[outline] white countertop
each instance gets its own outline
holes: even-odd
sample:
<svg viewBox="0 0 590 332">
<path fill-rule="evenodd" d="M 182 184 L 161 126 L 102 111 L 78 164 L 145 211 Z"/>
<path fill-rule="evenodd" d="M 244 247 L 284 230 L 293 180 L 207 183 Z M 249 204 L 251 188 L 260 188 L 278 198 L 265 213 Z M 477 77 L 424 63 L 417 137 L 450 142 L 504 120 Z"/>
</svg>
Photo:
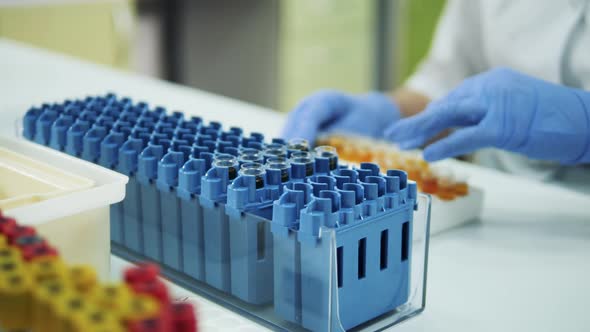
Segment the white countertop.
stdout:
<svg viewBox="0 0 590 332">
<path fill-rule="evenodd" d="M 590 327 L 590 287 L 587 283 L 590 279 L 590 197 L 552 185 L 542 184 L 450 160 L 453 167 L 469 174 L 470 182 L 485 190 L 484 210 L 479 222 L 444 232 L 432 239 L 430 250 L 427 307 L 422 315 L 396 327 L 397 331 L 587 331 Z M 256 106 L 190 88 L 82 62 L 0 39 L 0 134 L 14 133 L 15 120 L 32 105 L 111 91 L 172 109 L 180 110 L 229 125 L 239 125 L 247 130 L 260 131 L 269 136 L 276 135 L 284 120 L 284 116 Z M 227 319 L 213 319 L 218 314 L 244 324 L 246 330 L 260 330 L 258 326 L 205 300 L 198 299 L 204 331 L 231 329 L 237 325 L 227 324 Z M 123 264 L 115 257 L 115 269 Z"/>
</svg>

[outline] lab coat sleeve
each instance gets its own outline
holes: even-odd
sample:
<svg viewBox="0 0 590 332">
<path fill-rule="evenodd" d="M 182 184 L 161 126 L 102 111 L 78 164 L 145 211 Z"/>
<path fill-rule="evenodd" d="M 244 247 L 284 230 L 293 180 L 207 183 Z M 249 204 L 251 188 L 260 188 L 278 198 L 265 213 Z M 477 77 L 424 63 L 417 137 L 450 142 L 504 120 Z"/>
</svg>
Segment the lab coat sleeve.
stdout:
<svg viewBox="0 0 590 332">
<path fill-rule="evenodd" d="M 482 48 L 481 17 L 479 0 L 449 0 L 440 18 L 429 53 L 418 66 L 416 70 L 404 84 L 408 88 L 421 93 L 433 100 L 443 97 L 464 79 L 481 71 L 485 70 Z"/>
</svg>

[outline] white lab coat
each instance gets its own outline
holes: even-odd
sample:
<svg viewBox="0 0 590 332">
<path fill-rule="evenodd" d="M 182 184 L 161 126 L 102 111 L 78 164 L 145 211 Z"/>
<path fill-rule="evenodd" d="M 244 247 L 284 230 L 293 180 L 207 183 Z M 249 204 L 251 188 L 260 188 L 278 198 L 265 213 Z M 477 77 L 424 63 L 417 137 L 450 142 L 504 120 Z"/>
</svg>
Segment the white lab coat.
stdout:
<svg viewBox="0 0 590 332">
<path fill-rule="evenodd" d="M 508 67 L 545 80 L 590 91 L 590 0 L 449 0 L 439 22 L 430 52 L 406 83 L 407 87 L 420 92 L 433 99 L 443 97 L 465 78 L 498 66 Z M 533 161 L 519 155 L 490 149 L 476 153 L 476 161 L 505 171 L 543 180 L 567 181 L 569 173 L 590 174 L 590 170 L 561 166 L 555 163 Z"/>
</svg>

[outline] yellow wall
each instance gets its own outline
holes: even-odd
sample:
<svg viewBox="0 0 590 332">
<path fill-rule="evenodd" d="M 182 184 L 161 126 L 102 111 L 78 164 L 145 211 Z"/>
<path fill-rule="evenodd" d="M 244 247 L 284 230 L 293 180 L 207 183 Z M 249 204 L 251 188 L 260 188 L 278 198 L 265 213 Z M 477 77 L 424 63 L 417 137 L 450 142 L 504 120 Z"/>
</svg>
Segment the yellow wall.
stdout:
<svg viewBox="0 0 590 332">
<path fill-rule="evenodd" d="M 51 50 L 64 53 L 97 63 L 123 68 L 129 68 L 130 49 L 134 23 L 133 12 L 133 0 L 121 0 L 119 1 L 99 1 L 83 3 L 46 4 L 36 5 L 10 5 L 0 6 L 0 37 L 9 38 Z"/>
<path fill-rule="evenodd" d="M 372 85 L 374 38 L 375 1 L 341 0 L 297 0 L 281 2 L 280 10 L 279 49 L 279 81 L 278 102 L 280 110 L 287 111 L 294 107 L 300 99 L 319 89 L 330 88 L 356 93 L 367 91 Z"/>
</svg>

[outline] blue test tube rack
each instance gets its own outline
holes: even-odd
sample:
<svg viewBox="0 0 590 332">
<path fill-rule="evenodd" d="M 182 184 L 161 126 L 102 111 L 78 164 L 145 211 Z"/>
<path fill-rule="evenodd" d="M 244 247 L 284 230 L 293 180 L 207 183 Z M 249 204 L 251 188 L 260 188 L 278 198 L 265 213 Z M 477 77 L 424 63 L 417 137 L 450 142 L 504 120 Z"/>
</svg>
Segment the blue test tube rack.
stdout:
<svg viewBox="0 0 590 332">
<path fill-rule="evenodd" d="M 311 330 L 339 330 L 352 328 L 393 310 L 408 301 L 410 278 L 413 213 L 417 205 L 416 186 L 403 171 L 391 170 L 382 175 L 377 165 L 366 163 L 357 168 L 339 167 L 337 156 L 328 150 L 318 152 L 310 159 L 296 157 L 297 150 L 287 149 L 285 140 L 275 139 L 265 144 L 263 134 L 255 133 L 245 136 L 241 129 L 234 127 L 225 131 L 219 122 L 204 123 L 200 117 L 185 118 L 182 112 L 169 112 L 163 107 L 149 108 L 147 104 L 108 94 L 30 108 L 23 118 L 23 136 L 30 140 L 122 173 L 129 177 L 125 199 L 111 207 L 111 240 L 114 246 L 123 248 L 141 259 L 148 258 L 197 283 L 202 283 L 251 305 L 273 307 L 277 318 Z M 238 169 L 246 161 L 235 158 L 245 149 L 262 152 L 251 161 L 263 162 L 293 156 L 289 165 L 281 169 L 268 166 L 260 176 L 243 173 Z M 218 162 L 224 158 L 232 163 Z"/>
<path fill-rule="evenodd" d="M 231 275 L 231 294 L 247 302 L 255 304 L 263 304 L 273 302 L 273 256 L 272 235 L 270 231 L 270 222 L 272 215 L 272 203 L 279 197 L 282 190 L 283 179 L 281 177 L 281 171 L 276 169 L 267 169 L 263 176 L 239 175 L 228 188 L 226 211 L 229 219 L 230 251 L 230 261 L 231 271 L 241 271 Z"/>
<path fill-rule="evenodd" d="M 274 240 L 274 253 L 283 259 L 275 261 L 274 273 L 275 279 L 274 303 L 275 309 L 280 316 L 311 330 L 326 330 L 332 328 L 331 322 L 337 322 L 346 330 L 396 308 L 407 301 L 409 293 L 411 240 L 413 213 L 417 196 L 416 183 L 408 182 L 406 172 L 393 170 L 381 176 L 377 165 L 366 163 L 356 170 L 338 169 L 332 172 L 333 176 L 314 176 L 306 183 L 293 183 L 274 205 L 272 224 Z M 337 292 L 339 320 L 330 315 L 331 291 Z M 329 272 L 336 265 L 336 273 Z M 336 264 L 328 264 L 332 260 L 336 260 Z"/>
<path fill-rule="evenodd" d="M 228 218 L 225 212 L 225 203 L 227 196 L 227 187 L 230 183 L 230 171 L 237 175 L 237 169 L 228 167 L 212 167 L 201 179 L 201 189 L 200 202 L 203 213 L 203 228 L 206 235 L 204 242 L 205 274 L 205 281 L 212 286 L 218 289 L 226 292 L 230 291 L 230 261 L 229 224 Z"/>
</svg>

